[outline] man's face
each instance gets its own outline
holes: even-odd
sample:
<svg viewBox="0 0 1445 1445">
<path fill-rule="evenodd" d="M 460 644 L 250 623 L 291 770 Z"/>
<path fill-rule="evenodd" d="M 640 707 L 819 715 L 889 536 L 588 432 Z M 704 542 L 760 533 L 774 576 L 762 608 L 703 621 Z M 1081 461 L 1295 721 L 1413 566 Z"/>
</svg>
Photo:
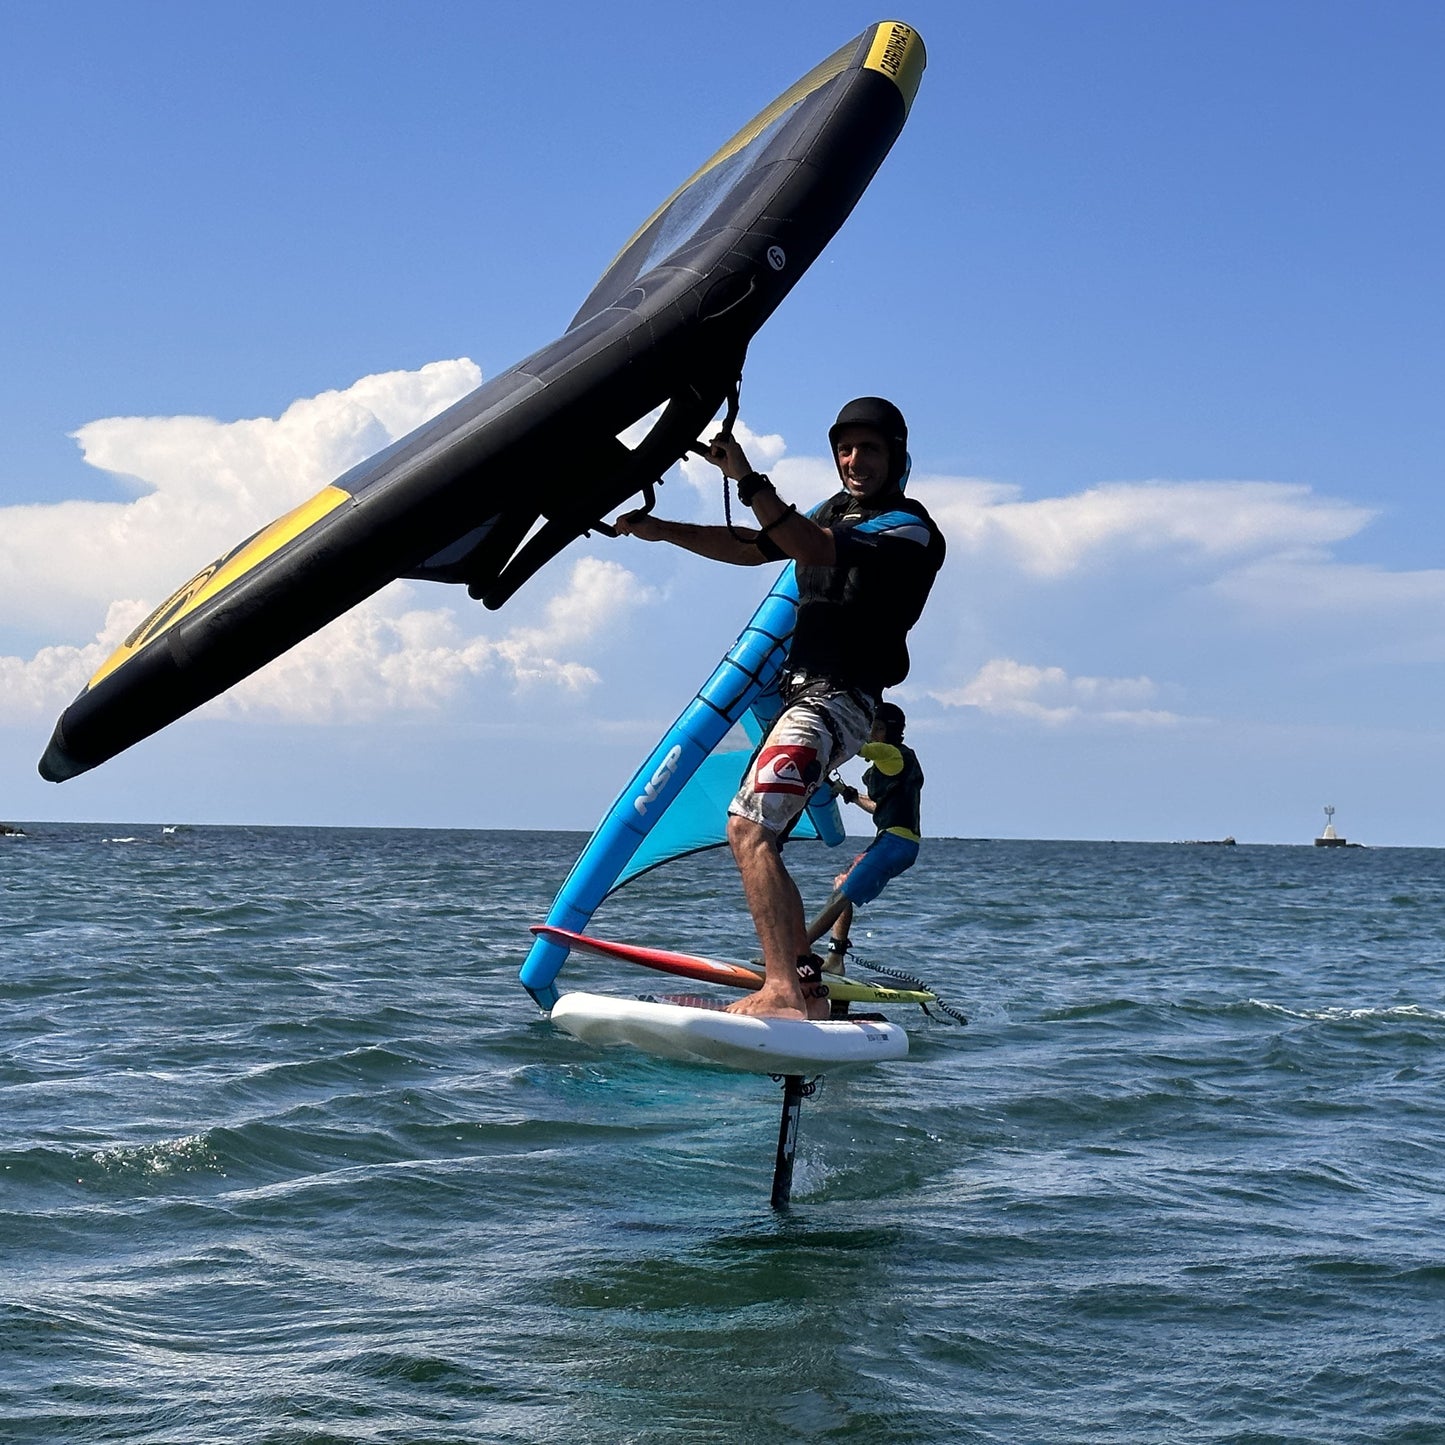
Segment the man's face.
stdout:
<svg viewBox="0 0 1445 1445">
<path fill-rule="evenodd" d="M 889 448 L 884 436 L 869 426 L 846 426 L 838 432 L 834 451 L 835 459 L 844 488 L 855 498 L 867 499 L 882 491 L 887 486 L 889 467 Z"/>
</svg>

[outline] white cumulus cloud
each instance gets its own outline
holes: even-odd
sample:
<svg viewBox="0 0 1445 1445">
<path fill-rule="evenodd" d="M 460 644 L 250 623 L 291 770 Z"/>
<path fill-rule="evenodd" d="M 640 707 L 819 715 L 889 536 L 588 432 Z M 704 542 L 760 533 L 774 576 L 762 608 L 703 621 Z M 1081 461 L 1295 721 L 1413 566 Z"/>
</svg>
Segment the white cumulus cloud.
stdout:
<svg viewBox="0 0 1445 1445">
<path fill-rule="evenodd" d="M 1445 569 L 1432 569 L 1392 572 L 1374 565 L 1342 564 L 1321 553 L 1301 552 L 1266 558 L 1234 570 L 1213 583 L 1213 592 L 1252 611 L 1278 616 L 1334 615 L 1343 612 L 1370 615 L 1427 609 L 1438 622 L 1440 609 L 1445 606 Z"/>
<path fill-rule="evenodd" d="M 944 704 L 1058 724 L 1087 720 L 1153 725 L 1178 721 L 1149 677 L 1095 678 L 1015 661 L 999 599 L 1074 578 L 1090 589 L 1073 601 L 1106 617 L 1119 602 L 1115 586 L 1152 559 L 1178 565 L 1179 587 L 1282 622 L 1309 610 L 1370 616 L 1445 603 L 1445 571 L 1396 572 L 1335 561 L 1330 548 L 1360 533 L 1374 513 L 1298 484 L 1228 481 L 1110 483 L 1055 497 L 1024 501 L 1017 487 L 985 479 L 918 475 L 909 489 L 927 504 L 949 540 L 950 558 L 924 620 L 934 648 L 916 651 L 915 683 Z M 87 462 L 117 477 L 118 500 L 0 508 L 0 615 L 16 630 L 45 640 L 30 657 L 0 657 L 0 688 L 12 715 L 52 712 L 67 703 L 130 628 L 199 567 L 480 384 L 477 366 L 463 358 L 364 378 L 349 387 L 298 400 L 276 418 L 132 417 L 95 420 L 75 433 Z M 457 591 L 397 582 L 209 706 L 213 711 L 307 719 L 373 716 L 389 711 L 436 708 L 472 684 L 513 693 L 543 685 L 576 695 L 598 681 L 589 657 L 629 610 L 659 605 L 665 596 L 619 564 L 585 557 L 565 571 L 555 566 L 533 583 L 511 626 L 461 600 Z M 771 472 L 787 499 L 808 507 L 837 489 L 836 471 L 827 455 L 789 455 L 783 436 L 753 431 L 741 418 L 734 429 L 755 467 Z M 686 506 L 659 504 L 661 513 L 720 521 L 719 473 L 693 456 L 680 464 Z M 975 656 L 993 658 L 957 687 L 936 672 L 939 636 L 958 637 L 967 628 Z M 632 548 L 626 555 L 645 577 L 703 564 L 660 549 Z M 622 438 L 636 446 L 657 418 L 641 418 Z M 1002 567 L 1016 584 L 1006 595 L 988 590 Z M 1138 671 L 1156 671 L 1146 650 Z"/>
<path fill-rule="evenodd" d="M 1327 546 L 1358 534 L 1376 514 L 1362 506 L 1315 495 L 1309 487 L 1297 484 L 1239 481 L 1109 483 L 1067 496 L 1019 501 L 1017 489 L 975 479 L 951 481 L 927 477 L 915 488 L 952 542 L 973 553 L 1000 552 L 1032 576 L 1053 579 L 1125 553 L 1184 551 L 1220 562 L 1297 548 Z"/>
<path fill-rule="evenodd" d="M 471 390 L 482 378 L 473 362 L 463 359 L 362 378 L 351 387 L 296 401 L 280 416 L 227 422 L 199 416 L 110 418 L 89 423 L 76 433 L 87 462 L 128 480 L 128 500 L 0 508 L 0 612 L 11 624 L 64 640 L 41 647 L 30 657 L 0 657 L 0 690 L 11 718 L 56 712 L 71 700 L 125 635 L 188 575 Z M 388 711 L 435 708 L 476 679 L 513 691 L 548 684 L 576 693 L 598 681 L 595 671 L 576 655 L 622 616 L 654 595 L 619 564 L 585 557 L 574 564 L 536 622 L 500 631 L 495 618 L 474 605 L 423 607 L 421 587 L 396 582 L 211 704 L 212 712 L 268 715 L 296 720 L 356 719 Z"/>
<path fill-rule="evenodd" d="M 148 615 L 150 608 L 142 602 L 121 602 L 110 605 L 103 626 L 93 640 L 83 644 L 59 644 L 42 647 L 29 659 L 0 655 L 0 698 L 4 698 L 4 711 L 8 721 L 50 714 L 69 702 L 126 636 Z"/>
<path fill-rule="evenodd" d="M 209 705 L 216 715 L 258 715 L 303 722 L 346 721 L 432 711 L 458 698 L 470 683 L 481 682 L 515 693 L 546 685 L 579 694 L 600 681 L 594 669 L 564 654 L 582 647 L 654 595 L 620 564 L 584 557 L 572 565 L 565 588 L 547 602 L 543 625 L 517 627 L 496 636 L 479 635 L 466 628 L 474 603 L 462 614 L 450 608 L 416 607 L 417 586 L 399 582 L 356 607 Z"/>
<path fill-rule="evenodd" d="M 131 498 L 122 501 L 34 504 L 0 509 L 0 612 L 11 624 L 52 632 L 95 628 L 115 599 L 149 600 L 152 606 L 223 551 L 300 503 L 341 474 L 473 389 L 481 379 L 474 362 L 463 359 L 433 363 L 416 372 L 394 372 L 364 378 L 351 387 L 296 401 L 279 417 L 226 421 L 192 416 L 111 418 L 88 423 L 75 433 L 87 463 L 126 479 Z"/>
<path fill-rule="evenodd" d="M 1059 666 L 1042 667 L 997 657 L 984 664 L 970 681 L 958 688 L 932 692 L 932 696 L 947 707 L 969 707 L 993 715 L 1021 717 L 1057 727 L 1084 720 L 1147 727 L 1175 724 L 1181 720 L 1177 714 L 1150 706 L 1160 692 L 1159 686 L 1147 677 L 1119 678 L 1071 676 Z"/>
</svg>

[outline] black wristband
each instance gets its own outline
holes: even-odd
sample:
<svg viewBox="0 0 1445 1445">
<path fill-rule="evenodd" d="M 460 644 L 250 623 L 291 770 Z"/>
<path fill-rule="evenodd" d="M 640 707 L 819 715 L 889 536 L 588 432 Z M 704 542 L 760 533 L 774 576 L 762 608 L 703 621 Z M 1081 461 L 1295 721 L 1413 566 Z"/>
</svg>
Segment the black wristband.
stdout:
<svg viewBox="0 0 1445 1445">
<path fill-rule="evenodd" d="M 775 528 L 797 512 L 796 505 L 789 503 L 786 507 L 784 512 L 772 522 L 762 527 L 757 535 L 759 540 L 767 536 Z"/>
<path fill-rule="evenodd" d="M 755 471 L 751 471 L 737 482 L 738 495 L 741 503 L 746 506 L 751 506 L 752 501 L 759 491 L 765 488 L 772 489 L 772 484 L 768 476 Z"/>
</svg>

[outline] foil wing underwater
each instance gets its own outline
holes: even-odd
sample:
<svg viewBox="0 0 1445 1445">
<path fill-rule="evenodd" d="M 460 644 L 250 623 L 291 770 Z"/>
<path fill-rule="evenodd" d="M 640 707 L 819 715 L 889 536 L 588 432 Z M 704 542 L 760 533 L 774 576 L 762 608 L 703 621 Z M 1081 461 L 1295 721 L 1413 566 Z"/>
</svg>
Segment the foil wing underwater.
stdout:
<svg viewBox="0 0 1445 1445">
<path fill-rule="evenodd" d="M 221 693 L 398 577 L 462 584 L 488 608 L 498 608 L 545 563 L 638 494 L 651 501 L 653 483 L 691 448 L 737 382 L 749 342 L 848 216 L 901 130 L 924 68 L 923 42 L 907 24 L 887 22 L 870 27 L 817 66 L 746 125 L 642 224 L 598 282 L 563 335 L 349 472 L 185 582 L 129 636 L 63 712 L 38 769 L 57 783 L 93 768 Z M 659 418 L 635 448 L 617 438 L 660 408 Z"/>
</svg>

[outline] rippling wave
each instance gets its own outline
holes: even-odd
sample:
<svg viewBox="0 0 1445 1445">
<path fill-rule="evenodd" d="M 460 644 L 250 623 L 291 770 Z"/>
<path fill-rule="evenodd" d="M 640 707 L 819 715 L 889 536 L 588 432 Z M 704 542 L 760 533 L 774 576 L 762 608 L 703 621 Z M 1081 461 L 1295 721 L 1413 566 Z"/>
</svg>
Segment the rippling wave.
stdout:
<svg viewBox="0 0 1445 1445">
<path fill-rule="evenodd" d="M 1445 1439 L 1438 1375 L 1445 1348 L 1445 853 L 929 840 L 920 865 L 858 918 L 861 954 L 928 978 L 973 1020 L 966 1030 L 915 1016 L 908 1062 L 829 1077 L 805 1106 L 791 1215 L 766 1207 L 780 1097 L 772 1082 L 581 1046 L 542 1020 L 515 981 L 529 938 L 582 841 L 568 834 L 34 825 L 0 856 L 0 1214 L 6 1281 L 0 1311 L 0 1436 L 18 1441 L 513 1442 L 1430 1441 Z M 754 941 L 728 861 L 713 853 L 646 876 L 605 906 L 599 932 L 727 956 L 749 956 Z M 649 986 L 614 966 L 575 960 L 563 982 L 622 993 Z M 836 863 L 813 844 L 789 855 L 811 903 L 826 895 Z"/>
</svg>

